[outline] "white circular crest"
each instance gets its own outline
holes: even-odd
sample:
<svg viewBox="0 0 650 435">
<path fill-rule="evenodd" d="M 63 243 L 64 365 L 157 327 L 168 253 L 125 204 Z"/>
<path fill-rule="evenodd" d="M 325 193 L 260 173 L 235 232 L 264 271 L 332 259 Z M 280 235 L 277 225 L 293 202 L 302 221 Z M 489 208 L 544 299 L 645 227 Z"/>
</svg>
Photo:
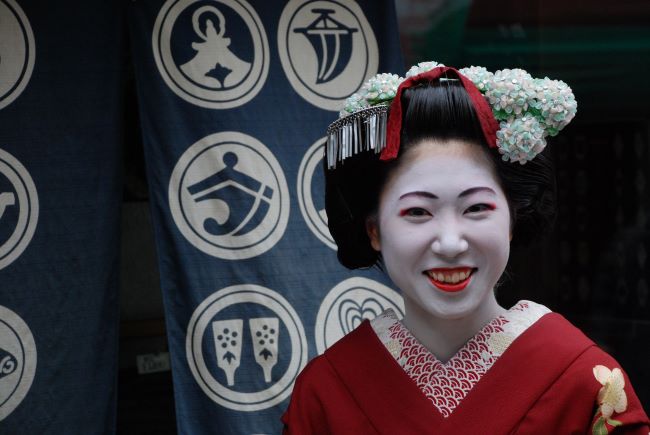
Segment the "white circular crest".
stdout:
<svg viewBox="0 0 650 435">
<path fill-rule="evenodd" d="M 278 48 L 281 61 L 285 74 L 296 92 L 309 102 L 320 108 L 336 111 L 341 109 L 346 98 L 358 90 L 366 80 L 377 73 L 378 65 L 378 51 L 377 42 L 371 27 L 359 5 L 355 1 L 303 0 L 291 0 L 284 8 L 278 26 Z"/>
<path fill-rule="evenodd" d="M 282 237 L 287 225 L 290 208 L 288 187 L 280 164 L 268 148 L 253 137 L 237 132 L 222 132 L 207 136 L 192 145 L 181 157 L 174 168 L 169 185 L 169 202 L 172 215 L 177 226 L 188 241 L 207 254 L 220 258 L 234 260 L 250 258 L 261 254 L 272 248 Z"/>
<path fill-rule="evenodd" d="M 190 320 L 186 337 L 186 354 L 191 371 L 196 381 L 207 396 L 219 405 L 238 411 L 258 411 L 274 406 L 286 399 L 291 393 L 295 379 L 307 362 L 308 353 L 306 336 L 299 316 L 287 300 L 278 293 L 262 286 L 250 284 L 242 284 L 228 287 L 215 292 L 203 301 L 195 310 Z M 236 374 L 240 367 L 240 360 L 248 355 L 255 355 L 256 363 L 266 370 L 265 379 L 269 386 L 261 390 L 245 392 L 234 390 L 238 379 L 246 379 L 249 386 L 253 373 Z M 230 309 L 239 304 L 255 304 L 273 312 L 274 317 L 259 319 L 236 318 L 246 311 Z M 283 348 L 280 340 L 269 346 L 270 350 L 258 346 L 265 342 L 256 340 L 268 323 L 276 337 L 286 331 L 291 349 Z M 280 354 L 290 352 L 290 358 L 281 376 L 271 376 Z M 212 332 L 216 358 L 208 359 L 205 352 L 210 351 L 210 346 L 204 346 L 205 336 L 207 332 Z M 229 379 L 226 385 L 215 378 L 214 371 L 223 370 Z M 241 347 L 247 347 L 254 349 L 248 353 Z M 221 346 L 225 348 L 220 354 Z M 247 326 L 251 330 L 246 333 Z M 211 364 L 207 361 L 217 361 Z"/>
<path fill-rule="evenodd" d="M 371 320 L 387 309 L 392 308 L 400 319 L 404 314 L 403 299 L 399 293 L 383 284 L 373 280 L 361 277 L 354 277 L 345 280 L 334 287 L 327 295 L 322 302 L 318 312 L 315 327 L 315 339 L 318 353 L 322 354 L 325 350 L 354 329 L 364 320 Z"/>
<path fill-rule="evenodd" d="M 0 109 L 8 105 L 17 98 L 25 88 L 31 76 L 35 60 L 35 45 L 33 31 L 23 11 L 14 0 L 0 0 Z"/>
<path fill-rule="evenodd" d="M 157 67 L 166 84 L 180 97 L 192 104 L 211 109 L 227 109 L 243 105 L 256 96 L 266 81 L 269 65 L 269 49 L 267 37 L 260 18 L 250 4 L 244 0 L 213 0 L 208 3 L 198 0 L 167 0 L 157 16 L 152 37 L 153 53 Z"/>
<path fill-rule="evenodd" d="M 30 389 L 35 373 L 37 361 L 37 353 L 34 338 L 27 324 L 15 313 L 4 306 L 0 306 L 0 421 L 7 417 L 22 401 Z"/>
<path fill-rule="evenodd" d="M 31 177 L 23 165 L 11 155 L 0 148 L 0 236 L 0 269 L 4 268 L 20 256 L 33 237 L 39 216 L 39 206 L 38 197 L 35 186 Z M 1 229 L 14 228 L 5 234 Z"/>
<path fill-rule="evenodd" d="M 336 251 L 337 247 L 329 231 L 327 223 L 327 217 L 325 209 L 317 209 L 312 193 L 312 185 L 315 174 L 322 174 L 322 163 L 326 138 L 321 138 L 309 147 L 303 158 L 299 167 L 297 187 L 299 206 L 303 217 L 309 228 L 317 238 L 329 247 Z"/>
</svg>

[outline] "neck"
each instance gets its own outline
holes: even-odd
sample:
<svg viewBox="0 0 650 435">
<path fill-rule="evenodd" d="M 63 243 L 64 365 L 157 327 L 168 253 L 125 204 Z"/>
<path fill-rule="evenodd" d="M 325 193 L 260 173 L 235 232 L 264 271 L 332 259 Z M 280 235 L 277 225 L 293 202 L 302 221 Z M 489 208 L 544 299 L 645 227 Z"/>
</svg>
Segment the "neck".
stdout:
<svg viewBox="0 0 650 435">
<path fill-rule="evenodd" d="M 492 290 L 476 310 L 461 318 L 450 319 L 436 317 L 408 298 L 404 298 L 405 309 L 404 324 L 420 343 L 436 356 L 439 361 L 446 363 L 465 343 L 479 332 L 486 324 L 506 311 L 497 302 Z"/>
</svg>

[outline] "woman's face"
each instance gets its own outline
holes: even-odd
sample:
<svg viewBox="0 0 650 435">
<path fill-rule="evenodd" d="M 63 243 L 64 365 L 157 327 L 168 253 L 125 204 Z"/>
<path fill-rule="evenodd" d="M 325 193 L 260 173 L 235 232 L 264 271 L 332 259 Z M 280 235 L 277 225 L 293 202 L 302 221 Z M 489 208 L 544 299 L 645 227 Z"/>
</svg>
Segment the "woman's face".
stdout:
<svg viewBox="0 0 650 435">
<path fill-rule="evenodd" d="M 508 203 L 488 158 L 479 146 L 453 140 L 443 143 L 426 141 L 409 150 L 390 177 L 381 193 L 377 219 L 368 221 L 368 231 L 373 248 L 381 252 L 386 270 L 393 281 L 402 291 L 407 303 L 415 304 L 437 318 L 456 319 L 471 315 L 489 296 L 507 264 L 511 235 Z"/>
</svg>

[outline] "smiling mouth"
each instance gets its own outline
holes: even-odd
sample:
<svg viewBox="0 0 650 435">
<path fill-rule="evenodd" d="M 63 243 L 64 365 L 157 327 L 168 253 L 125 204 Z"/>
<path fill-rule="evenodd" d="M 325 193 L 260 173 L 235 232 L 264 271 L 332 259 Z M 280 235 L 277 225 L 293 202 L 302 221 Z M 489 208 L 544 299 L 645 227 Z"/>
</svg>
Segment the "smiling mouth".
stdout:
<svg viewBox="0 0 650 435">
<path fill-rule="evenodd" d="M 431 269 L 423 272 L 429 279 L 431 283 L 439 289 L 446 292 L 457 292 L 463 290 L 469 283 L 473 274 L 478 269 L 467 267 L 462 267 L 458 268 L 441 268 Z"/>
</svg>

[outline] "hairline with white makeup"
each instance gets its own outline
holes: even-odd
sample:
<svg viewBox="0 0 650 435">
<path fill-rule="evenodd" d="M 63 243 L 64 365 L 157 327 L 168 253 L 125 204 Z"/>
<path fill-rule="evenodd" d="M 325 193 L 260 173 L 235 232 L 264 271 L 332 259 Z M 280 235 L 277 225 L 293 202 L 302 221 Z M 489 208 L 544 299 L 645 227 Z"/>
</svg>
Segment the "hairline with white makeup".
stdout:
<svg viewBox="0 0 650 435">
<path fill-rule="evenodd" d="M 442 143 L 438 141 L 423 141 L 408 151 L 413 154 L 413 160 L 406 154 L 392 171 L 381 191 L 377 219 L 368 221 L 369 236 L 373 247 L 381 251 L 385 269 L 395 285 L 402 290 L 406 310 L 405 323 L 418 323 L 417 318 L 457 321 L 466 318 L 471 318 L 466 328 L 470 332 L 488 322 L 504 310 L 496 303 L 493 290 L 508 261 L 510 236 L 510 215 L 507 200 L 490 161 L 480 156 L 484 152 L 478 145 L 462 141 L 450 140 Z M 477 213 L 467 213 L 464 208 L 472 206 L 475 202 L 495 202 L 495 210 L 483 210 Z M 410 204 L 428 214 L 412 218 L 400 212 L 401 207 Z M 482 190 L 466 196 L 460 194 L 477 187 L 488 187 L 493 194 Z M 442 283 L 433 278 L 444 271 L 448 283 Z M 425 195 L 403 196 L 416 191 L 426 192 L 437 199 Z M 466 277 L 463 270 L 472 270 Z"/>
<path fill-rule="evenodd" d="M 445 146 L 453 148 L 456 144 L 461 143 L 470 146 L 476 146 L 480 152 L 472 153 L 470 157 L 478 163 L 484 163 L 489 166 L 500 188 L 505 192 L 503 182 L 498 173 L 494 161 L 490 158 L 489 151 L 480 144 L 474 143 L 468 140 L 462 139 L 443 139 L 432 138 L 428 139 L 421 139 L 414 143 L 409 143 L 399 158 L 392 162 L 394 166 L 389 169 L 380 190 L 381 192 L 386 184 L 390 183 L 392 178 L 394 178 L 401 168 L 405 167 L 417 160 L 418 156 L 418 151 L 423 146 Z M 376 220 L 378 210 L 380 203 L 378 199 L 376 208 L 369 213 L 366 220 L 369 224 L 373 224 Z M 511 217 L 511 230 L 514 223 L 514 217 L 512 207 L 509 198 L 506 196 Z"/>
<path fill-rule="evenodd" d="M 416 159 L 416 154 L 408 152 L 424 140 L 444 143 L 450 139 L 463 141 L 478 147 L 482 152 L 477 154 L 478 159 L 490 161 L 510 206 L 512 242 L 518 245 L 527 245 L 546 232 L 552 226 L 555 216 L 555 176 L 552 164 L 546 156 L 546 150 L 525 165 L 504 162 L 496 149 L 488 147 L 471 104 L 464 89 L 455 83 L 448 83 L 444 87 L 434 84 L 407 89 L 403 96 L 404 120 L 401 132 L 400 151 L 396 159 L 382 162 L 374 152 L 364 152 L 348 158 L 334 170 L 325 170 L 326 189 L 325 202 L 330 231 L 338 247 L 337 254 L 340 262 L 350 269 L 370 267 L 374 265 L 381 267 L 381 258 L 370 244 L 366 228 L 368 218 L 376 214 L 379 201 L 379 193 L 395 168 Z"/>
</svg>

